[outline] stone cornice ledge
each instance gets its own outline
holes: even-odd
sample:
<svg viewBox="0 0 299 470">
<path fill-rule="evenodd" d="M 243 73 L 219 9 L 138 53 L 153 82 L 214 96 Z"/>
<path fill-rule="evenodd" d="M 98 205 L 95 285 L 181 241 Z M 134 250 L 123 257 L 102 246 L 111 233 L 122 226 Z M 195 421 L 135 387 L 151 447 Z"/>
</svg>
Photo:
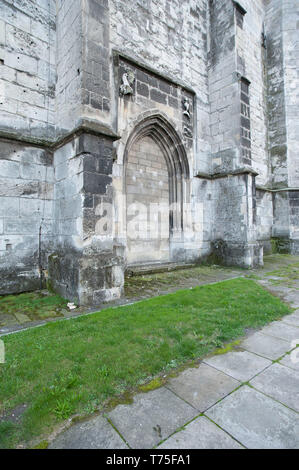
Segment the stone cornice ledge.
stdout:
<svg viewBox="0 0 299 470">
<path fill-rule="evenodd" d="M 213 180 L 221 178 L 224 178 L 232 176 L 236 176 L 246 174 L 250 174 L 253 176 L 258 176 L 258 174 L 256 171 L 249 167 L 243 167 L 238 169 L 230 171 L 210 174 L 202 172 L 198 172 L 195 176 L 196 178 Z"/>
<path fill-rule="evenodd" d="M 68 142 L 84 133 L 87 133 L 99 136 L 107 137 L 113 140 L 118 140 L 120 138 L 111 127 L 98 121 L 89 119 L 81 118 L 74 129 L 70 131 L 62 131 L 58 133 L 58 137 L 54 140 L 50 139 L 43 139 L 36 137 L 19 135 L 17 132 L 12 132 L 0 130 L 0 139 L 4 139 L 29 145 L 50 150 L 55 150 Z"/>
<path fill-rule="evenodd" d="M 58 148 L 74 138 L 84 133 L 92 134 L 93 135 L 107 137 L 113 140 L 117 140 L 120 139 L 120 136 L 116 134 L 114 130 L 109 126 L 98 121 L 84 118 L 78 120 L 78 124 L 71 132 L 61 133 L 56 141 L 53 146 L 54 148 Z"/>
<path fill-rule="evenodd" d="M 256 189 L 262 191 L 275 193 L 278 192 L 298 191 L 299 191 L 299 187 L 293 187 L 275 188 L 271 188 L 263 186 L 258 186 L 257 184 Z"/>
</svg>

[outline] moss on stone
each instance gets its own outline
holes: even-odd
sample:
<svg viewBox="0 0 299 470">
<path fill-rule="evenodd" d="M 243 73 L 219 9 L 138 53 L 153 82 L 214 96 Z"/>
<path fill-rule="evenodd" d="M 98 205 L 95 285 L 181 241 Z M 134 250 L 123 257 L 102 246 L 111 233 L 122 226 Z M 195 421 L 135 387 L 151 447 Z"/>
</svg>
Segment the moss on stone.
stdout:
<svg viewBox="0 0 299 470">
<path fill-rule="evenodd" d="M 51 293 L 55 293 L 54 290 L 53 284 L 51 279 L 47 279 L 46 284 L 47 290 Z"/>
<path fill-rule="evenodd" d="M 289 254 L 290 252 L 290 242 L 288 239 L 284 238 L 276 237 L 275 237 L 271 238 L 272 253 L 275 254 Z"/>
<path fill-rule="evenodd" d="M 215 355 L 222 355 L 234 350 L 239 344 L 240 344 L 241 340 L 236 340 L 236 341 L 226 344 L 224 348 L 220 348 L 216 349 L 213 353 Z"/>
<path fill-rule="evenodd" d="M 111 398 L 108 402 L 107 405 L 107 409 L 110 410 L 114 409 L 115 408 L 119 405 L 129 405 L 133 403 L 133 394 L 131 391 L 127 391 L 129 392 L 126 392 L 120 396 Z"/>
<path fill-rule="evenodd" d="M 165 384 L 165 380 L 164 380 L 160 377 L 156 377 L 158 378 L 155 378 L 148 383 L 144 385 L 140 386 L 139 390 L 142 392 L 146 393 L 153 390 L 157 389 L 161 387 Z"/>
</svg>

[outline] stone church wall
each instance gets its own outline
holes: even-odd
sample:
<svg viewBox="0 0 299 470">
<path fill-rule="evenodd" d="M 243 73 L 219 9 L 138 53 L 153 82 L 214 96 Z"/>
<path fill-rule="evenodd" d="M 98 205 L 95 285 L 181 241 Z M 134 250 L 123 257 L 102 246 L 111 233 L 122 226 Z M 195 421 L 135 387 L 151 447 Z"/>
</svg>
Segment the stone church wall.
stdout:
<svg viewBox="0 0 299 470">
<path fill-rule="evenodd" d="M 46 277 L 46 272 L 48 263 L 47 258 L 51 253 L 54 245 L 53 234 L 53 202 L 54 182 L 53 155 L 50 151 L 36 147 L 6 140 L 1 140 L 0 165 L 0 275 L 1 279 L 0 294 L 19 292 L 40 288 L 42 279 Z"/>
<path fill-rule="evenodd" d="M 10 1 L 2 0 L 0 7 L 0 134 L 1 139 L 0 160 L 0 269 L 1 280 L 0 294 L 35 289 L 41 287 L 41 281 L 47 274 L 47 258 L 53 249 L 53 207 L 52 203 L 54 186 L 53 153 L 47 146 L 55 137 L 56 25 L 56 2 L 52 0 L 22 0 Z"/>
<path fill-rule="evenodd" d="M 49 276 L 55 289 L 68 298 L 87 304 L 111 300 L 121 295 L 126 264 L 126 234 L 124 229 L 126 186 L 126 165 L 132 139 L 145 132 L 149 138 L 155 137 L 168 164 L 170 202 L 179 202 L 179 208 L 170 211 L 170 260 L 177 262 L 200 261 L 216 250 L 226 264 L 249 266 L 262 262 L 262 250 L 271 251 L 271 236 L 287 251 L 295 253 L 299 250 L 298 156 L 298 79 L 296 42 L 298 33 L 297 8 L 296 0 L 126 0 L 2 0 L 0 26 L 0 255 L 1 293 L 35 289 Z M 127 94 L 126 80 L 134 75 Z"/>
<path fill-rule="evenodd" d="M 53 141 L 55 137 L 55 112 L 56 52 L 56 0 L 19 0 L 13 1 L 2 0 L 1 4 L 0 33 L 0 132 L 10 134 L 18 139 L 25 138 L 34 141 Z"/>
<path fill-rule="evenodd" d="M 207 55 L 208 15 L 207 10 L 208 0 L 190 0 L 186 2 L 162 0 L 129 0 L 125 2 L 118 0 L 110 0 L 110 47 L 162 74 L 175 82 L 179 81 L 195 91 L 196 95 L 196 114 L 197 126 L 195 139 L 196 153 L 195 170 L 208 171 L 210 163 L 209 158 L 210 148 L 208 119 L 209 109 Z"/>
</svg>

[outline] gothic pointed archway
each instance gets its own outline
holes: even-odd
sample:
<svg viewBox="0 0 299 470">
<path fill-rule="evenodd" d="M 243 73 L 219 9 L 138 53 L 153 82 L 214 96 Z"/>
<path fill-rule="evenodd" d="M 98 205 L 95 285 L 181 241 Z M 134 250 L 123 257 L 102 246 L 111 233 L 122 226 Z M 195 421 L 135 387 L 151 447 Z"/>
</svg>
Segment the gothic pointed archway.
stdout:
<svg viewBox="0 0 299 470">
<path fill-rule="evenodd" d="M 185 149 L 180 137 L 171 124 L 162 116 L 157 114 L 146 118 L 135 127 L 128 140 L 125 151 L 124 166 L 126 205 L 127 262 L 129 265 L 156 262 L 167 262 L 172 261 L 172 244 L 174 239 L 178 239 L 183 236 L 184 226 L 184 204 L 189 202 L 189 165 Z"/>
</svg>

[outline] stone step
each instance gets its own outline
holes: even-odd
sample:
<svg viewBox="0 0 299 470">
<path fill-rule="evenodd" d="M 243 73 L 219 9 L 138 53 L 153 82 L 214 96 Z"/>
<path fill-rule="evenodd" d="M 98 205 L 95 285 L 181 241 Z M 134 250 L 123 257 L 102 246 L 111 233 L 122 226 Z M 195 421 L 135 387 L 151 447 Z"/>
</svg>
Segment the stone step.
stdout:
<svg viewBox="0 0 299 470">
<path fill-rule="evenodd" d="M 143 275 L 148 274 L 160 273 L 170 271 L 168 272 L 179 270 L 188 269 L 192 268 L 196 266 L 196 264 L 176 263 L 152 263 L 148 264 L 136 265 L 131 265 L 127 267 L 126 272 L 126 277 L 139 276 Z"/>
</svg>

